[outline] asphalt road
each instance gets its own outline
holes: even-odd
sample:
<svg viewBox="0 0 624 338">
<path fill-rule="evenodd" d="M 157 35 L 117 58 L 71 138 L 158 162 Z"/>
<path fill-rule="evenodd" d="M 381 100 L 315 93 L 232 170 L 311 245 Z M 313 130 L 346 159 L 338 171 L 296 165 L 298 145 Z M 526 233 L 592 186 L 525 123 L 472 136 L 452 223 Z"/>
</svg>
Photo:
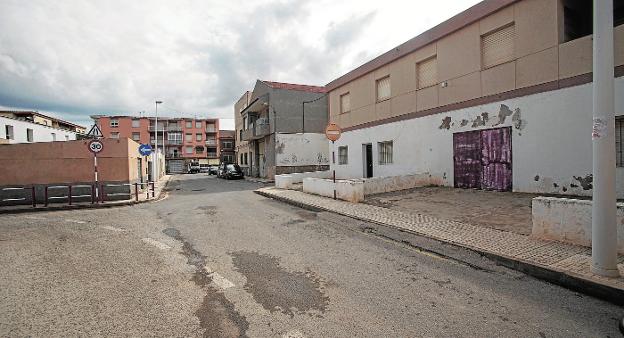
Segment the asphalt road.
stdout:
<svg viewBox="0 0 624 338">
<path fill-rule="evenodd" d="M 308 212 L 252 193 L 260 184 L 243 181 L 227 181 L 199 174 L 176 176 L 168 187 L 168 198 L 157 202 L 119 208 L 52 212 L 0 216 L 0 336 L 142 336 L 271 337 L 430 337 L 434 336 L 533 337 L 618 337 L 617 320 L 624 315 L 624 310 L 611 304 L 546 283 L 496 265 L 474 253 L 394 230 L 327 213 Z"/>
</svg>

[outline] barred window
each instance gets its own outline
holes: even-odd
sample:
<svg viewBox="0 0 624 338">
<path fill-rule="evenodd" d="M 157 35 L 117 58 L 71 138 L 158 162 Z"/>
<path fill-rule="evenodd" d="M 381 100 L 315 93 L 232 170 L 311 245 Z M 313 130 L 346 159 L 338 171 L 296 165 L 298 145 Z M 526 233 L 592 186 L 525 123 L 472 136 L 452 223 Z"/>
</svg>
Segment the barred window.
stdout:
<svg viewBox="0 0 624 338">
<path fill-rule="evenodd" d="M 390 98 L 391 94 L 390 79 L 390 75 L 385 77 L 377 80 L 376 83 L 377 97 L 377 101 L 382 101 Z"/>
<path fill-rule="evenodd" d="M 338 164 L 340 165 L 344 165 L 348 164 L 348 147 L 346 146 L 340 146 L 338 149 L 338 154 L 339 158 Z"/>
<path fill-rule="evenodd" d="M 393 141 L 386 141 L 382 142 L 378 142 L 379 164 L 389 164 L 393 163 Z"/>
<path fill-rule="evenodd" d="M 624 116 L 618 116 L 615 120 L 615 127 L 616 149 L 616 167 L 624 167 L 624 149 L 623 145 L 624 131 Z"/>
<path fill-rule="evenodd" d="M 417 77 L 418 89 L 429 87 L 437 84 L 437 60 L 435 56 L 426 60 L 417 63 Z"/>
<path fill-rule="evenodd" d="M 340 96 L 340 113 L 345 113 L 350 111 L 350 93 L 346 93 Z"/>
</svg>

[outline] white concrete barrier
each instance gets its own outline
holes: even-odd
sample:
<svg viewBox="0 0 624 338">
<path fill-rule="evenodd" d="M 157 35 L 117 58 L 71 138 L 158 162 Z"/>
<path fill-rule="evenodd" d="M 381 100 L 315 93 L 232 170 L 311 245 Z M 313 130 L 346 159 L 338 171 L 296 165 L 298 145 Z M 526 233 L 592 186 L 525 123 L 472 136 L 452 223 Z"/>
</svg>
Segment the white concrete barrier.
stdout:
<svg viewBox="0 0 624 338">
<path fill-rule="evenodd" d="M 275 175 L 275 187 L 283 189 L 292 189 L 294 184 L 302 183 L 304 178 L 329 178 L 333 175 L 331 171 L 316 171 L 312 172 L 295 173 L 289 174 Z"/>
<path fill-rule="evenodd" d="M 444 185 L 444 178 L 440 175 L 432 175 L 428 173 L 421 174 L 416 174 L 395 176 L 383 177 L 375 177 L 364 179 L 364 194 L 367 195 L 396 191 L 426 186 L 440 186 Z"/>
<path fill-rule="evenodd" d="M 337 180 L 335 184 L 333 183 L 332 179 L 312 178 L 303 178 L 303 191 L 309 193 L 327 197 L 333 197 L 334 187 L 335 185 L 337 198 L 343 200 L 356 203 L 364 201 L 364 183 L 362 179 Z"/>
<path fill-rule="evenodd" d="M 591 247 L 591 233 L 592 201 L 588 200 L 583 200 L 548 197 L 537 197 L 532 200 L 532 218 L 533 224 L 531 236 L 535 238 L 561 241 L 584 246 Z M 616 220 L 618 229 L 618 251 L 624 255 L 624 203 L 618 203 Z"/>
</svg>

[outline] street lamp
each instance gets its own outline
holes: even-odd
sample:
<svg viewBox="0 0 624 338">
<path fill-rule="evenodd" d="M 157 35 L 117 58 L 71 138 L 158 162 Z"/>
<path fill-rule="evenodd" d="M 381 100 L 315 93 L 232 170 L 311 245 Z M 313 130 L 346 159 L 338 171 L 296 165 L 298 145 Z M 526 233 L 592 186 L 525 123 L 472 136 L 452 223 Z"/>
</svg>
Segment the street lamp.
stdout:
<svg viewBox="0 0 624 338">
<path fill-rule="evenodd" d="M 158 152 L 158 105 L 163 103 L 162 101 L 156 100 L 155 103 L 155 151 L 154 156 L 153 175 L 153 179 L 154 181 L 158 181 L 159 177 L 159 168 L 158 163 L 159 165 Z M 164 144 L 164 140 L 163 138 L 163 142 Z"/>
</svg>

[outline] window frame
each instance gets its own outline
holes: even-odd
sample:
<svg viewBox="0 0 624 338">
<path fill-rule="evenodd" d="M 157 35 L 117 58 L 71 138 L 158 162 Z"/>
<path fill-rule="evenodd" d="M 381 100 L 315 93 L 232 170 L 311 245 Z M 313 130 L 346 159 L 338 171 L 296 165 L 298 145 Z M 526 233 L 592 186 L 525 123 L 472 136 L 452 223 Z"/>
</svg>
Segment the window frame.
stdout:
<svg viewBox="0 0 624 338">
<path fill-rule="evenodd" d="M 393 164 L 393 142 L 394 141 L 391 140 L 387 141 L 382 141 L 377 143 L 378 152 L 378 164 L 380 165 L 384 165 Z"/>
<path fill-rule="evenodd" d="M 391 86 L 391 82 L 390 75 L 387 75 L 377 79 L 375 82 L 376 99 L 376 103 L 382 102 L 391 99 L 392 95 Z M 380 82 L 385 80 L 387 79 L 388 80 L 389 92 L 387 97 L 381 98 L 379 96 L 379 86 Z"/>
<path fill-rule="evenodd" d="M 118 128 L 119 126 L 119 120 L 117 119 L 110 119 L 109 124 L 110 128 Z"/>
<path fill-rule="evenodd" d="M 184 140 L 184 142 L 192 142 L 193 140 L 193 134 L 191 133 L 185 133 Z"/>
<path fill-rule="evenodd" d="M 185 150 L 184 153 L 187 154 L 194 154 L 194 146 L 185 146 Z M 189 147 L 191 151 L 190 152 L 188 151 L 189 149 Z"/>
<path fill-rule="evenodd" d="M 134 128 L 140 128 L 140 119 L 132 119 L 131 123 L 131 127 Z"/>
<path fill-rule="evenodd" d="M 28 128 L 26 129 L 27 137 L 27 142 L 31 143 L 34 142 L 34 130 L 30 128 Z"/>
<path fill-rule="evenodd" d="M 416 63 L 416 86 L 417 90 L 419 90 L 437 86 L 439 82 L 438 79 L 438 73 L 437 54 L 430 57 L 424 59 Z M 419 72 L 420 69 L 422 64 L 433 61 L 435 60 L 435 73 L 436 75 L 434 83 L 425 86 L 421 86 L 421 82 Z"/>
<path fill-rule="evenodd" d="M 202 129 L 202 122 L 200 121 L 195 121 L 195 128 L 198 129 Z"/>
<path fill-rule="evenodd" d="M 347 92 L 342 94 L 339 96 L 340 114 L 350 113 L 351 109 L 350 97 L 350 93 L 348 90 Z M 349 109 L 347 110 L 344 109 L 343 99 L 346 97 L 348 97 L 349 101 Z"/>
<path fill-rule="evenodd" d="M 111 132 L 110 134 L 110 138 L 113 139 L 119 139 L 120 137 L 120 133 L 118 132 Z"/>
<path fill-rule="evenodd" d="M 338 165 L 348 165 L 348 146 L 346 145 L 344 146 L 339 146 L 338 149 Z M 341 152 L 344 151 L 344 154 Z"/>
<path fill-rule="evenodd" d="M 14 126 L 12 125 L 7 125 L 9 124 L 5 125 L 5 139 L 9 140 L 13 140 L 15 139 L 14 130 Z"/>
<path fill-rule="evenodd" d="M 202 140 L 203 142 L 203 133 L 196 133 L 195 136 L 195 141 L 201 142 Z"/>
<path fill-rule="evenodd" d="M 193 121 L 191 120 L 186 120 L 185 123 L 185 128 L 188 129 L 192 129 L 193 127 Z"/>
<path fill-rule="evenodd" d="M 132 132 L 131 136 L 133 141 L 139 142 L 140 141 L 141 133 L 139 132 Z M 135 136 L 138 136 L 136 139 Z"/>
<path fill-rule="evenodd" d="M 491 30 L 485 33 L 480 35 L 480 51 L 481 71 L 493 68 L 516 60 L 515 56 L 516 50 L 516 36 L 515 21 L 512 22 Z M 489 65 L 486 66 L 484 62 L 484 55 L 483 51 L 484 43 L 484 38 L 504 30 L 513 26 L 514 33 L 513 34 L 513 50 L 510 58 L 504 61 Z"/>
</svg>

